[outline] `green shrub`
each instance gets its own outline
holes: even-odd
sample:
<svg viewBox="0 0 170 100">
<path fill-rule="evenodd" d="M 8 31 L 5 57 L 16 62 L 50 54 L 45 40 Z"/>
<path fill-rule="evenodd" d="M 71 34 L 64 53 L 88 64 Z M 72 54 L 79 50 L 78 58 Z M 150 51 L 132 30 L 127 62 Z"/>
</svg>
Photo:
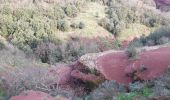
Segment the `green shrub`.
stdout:
<svg viewBox="0 0 170 100">
<path fill-rule="evenodd" d="M 103 18 L 97 23 L 104 28 L 108 28 L 107 27 L 109 23 L 110 22 L 108 18 Z"/>
<path fill-rule="evenodd" d="M 127 56 L 131 59 L 137 59 L 138 54 L 137 49 L 133 46 L 131 46 L 127 48 L 126 52 Z"/>
<path fill-rule="evenodd" d="M 55 19 L 60 20 L 58 19 L 63 19 L 66 15 L 65 16 L 65 11 L 59 6 L 58 5 L 54 7 L 54 13 Z"/>
<path fill-rule="evenodd" d="M 134 8 L 133 9 L 130 7 L 128 7 L 122 4 L 118 1 L 111 1 L 108 5 L 108 9 L 106 11 L 107 17 L 102 19 L 99 21 L 99 25 L 100 25 L 116 36 L 118 36 L 122 29 L 123 30 L 128 24 L 133 23 L 138 21 L 138 19 L 139 15 L 136 14 Z"/>
<path fill-rule="evenodd" d="M 5 47 L 5 46 L 0 40 L 0 50 L 4 49 Z"/>
<path fill-rule="evenodd" d="M 70 27 L 74 28 L 75 29 L 79 27 L 78 23 L 74 22 L 72 23 L 71 23 Z"/>
<path fill-rule="evenodd" d="M 4 100 L 5 98 L 4 99 L 5 94 L 3 90 L 2 92 L 0 89 L 0 100 Z"/>
<path fill-rule="evenodd" d="M 14 23 L 13 19 L 11 15 L 0 15 L 0 35 L 7 37 L 8 36 L 14 32 L 16 27 L 15 25 L 15 21 Z"/>
<path fill-rule="evenodd" d="M 80 22 L 79 25 L 79 29 L 84 29 L 85 28 L 85 24 L 82 22 Z"/>
<path fill-rule="evenodd" d="M 72 17 L 76 17 L 78 12 L 78 10 L 75 5 L 69 4 L 65 7 L 65 9 L 64 10 L 67 16 Z"/>
<path fill-rule="evenodd" d="M 3 14 L 8 15 L 12 14 L 13 10 L 12 12 L 12 9 L 7 6 L 4 6 L 4 7 L 0 9 L 0 13 Z"/>
<path fill-rule="evenodd" d="M 138 39 L 134 41 L 131 43 L 129 44 L 131 45 L 138 46 L 136 47 L 146 46 L 150 46 L 159 45 L 163 44 L 168 43 L 170 42 L 170 31 L 169 26 L 161 26 L 163 27 L 159 28 L 153 32 L 148 36 L 147 37 L 143 36 L 142 36 Z"/>
<path fill-rule="evenodd" d="M 13 16 L 14 20 L 18 21 L 18 20 L 22 19 L 23 20 L 28 20 L 33 17 L 33 13 L 34 15 L 33 10 L 21 8 L 19 9 L 17 9 L 13 11 Z"/>
<path fill-rule="evenodd" d="M 68 31 L 69 30 L 69 26 L 70 26 L 68 22 L 69 21 L 63 20 L 59 20 L 57 23 L 57 28 L 62 31 Z"/>
<path fill-rule="evenodd" d="M 150 45 L 150 41 L 152 41 L 152 45 L 158 45 L 166 43 L 168 43 L 170 38 L 170 31 L 169 26 L 166 26 L 162 27 L 158 29 L 152 33 L 148 36 L 144 38 L 141 38 L 140 42 L 141 40 L 143 44 L 146 45 Z"/>
<path fill-rule="evenodd" d="M 149 96 L 151 96 L 153 92 L 152 89 L 147 87 L 144 83 L 137 82 L 135 83 L 131 83 L 129 86 L 130 92 L 128 93 L 123 93 L 117 96 L 116 99 L 117 100 L 136 100 L 138 98 L 140 100 L 148 100 Z"/>
<path fill-rule="evenodd" d="M 141 18 L 141 23 L 142 23 L 147 26 L 150 27 L 155 27 L 161 25 L 161 18 L 162 20 L 163 22 L 163 17 L 162 19 L 161 16 L 156 14 L 151 10 L 147 10 L 146 12 L 145 10 Z"/>
<path fill-rule="evenodd" d="M 114 81 L 107 81 L 105 82 L 100 85 L 99 86 L 99 87 L 92 92 L 91 95 L 92 100 L 113 100 L 118 94 L 123 93 L 126 91 L 126 90 L 123 85 L 119 84 Z"/>
<path fill-rule="evenodd" d="M 115 39 L 114 43 L 114 47 L 117 49 L 121 49 L 120 48 L 121 45 L 119 40 Z"/>
</svg>

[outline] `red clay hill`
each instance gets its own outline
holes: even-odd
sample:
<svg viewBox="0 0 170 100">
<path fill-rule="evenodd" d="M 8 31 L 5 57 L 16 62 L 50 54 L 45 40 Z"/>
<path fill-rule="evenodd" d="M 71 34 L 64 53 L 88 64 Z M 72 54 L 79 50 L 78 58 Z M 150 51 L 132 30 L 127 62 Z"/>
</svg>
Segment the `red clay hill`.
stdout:
<svg viewBox="0 0 170 100">
<path fill-rule="evenodd" d="M 88 54 L 83 56 L 79 59 L 78 63 L 80 63 L 84 66 L 81 67 L 87 67 L 90 71 L 91 69 L 90 73 L 84 72 L 84 76 L 83 77 L 83 72 L 80 65 L 76 70 L 76 63 L 75 65 L 75 69 L 73 69 L 71 76 L 78 79 L 82 79 L 83 81 L 90 81 L 94 83 L 96 83 L 94 81 L 100 82 L 100 79 L 103 80 L 103 77 L 108 80 L 115 80 L 119 83 L 125 84 L 126 85 L 130 83 L 131 82 L 139 80 L 140 81 L 146 80 L 150 80 L 158 77 L 164 73 L 168 68 L 168 67 L 170 64 L 170 47 L 162 47 L 164 48 L 159 48 L 147 51 L 140 52 L 138 55 L 137 59 L 129 59 L 125 51 L 108 51 L 100 53 L 92 54 Z M 91 71 L 94 72 L 94 71 L 97 73 L 91 73 Z"/>
<path fill-rule="evenodd" d="M 122 84 L 128 85 L 130 82 L 137 81 L 151 80 L 158 77 L 164 73 L 169 68 L 170 62 L 170 47 L 164 47 L 155 49 L 147 50 L 140 51 L 136 59 L 130 59 L 125 51 L 114 51 L 112 50 L 99 53 L 95 53 L 87 54 L 83 56 L 77 61 L 73 64 L 63 68 L 55 68 L 57 69 L 52 71 L 54 75 L 54 71 L 65 72 L 62 74 L 60 74 L 61 80 L 60 85 L 65 84 L 72 81 L 70 80 L 72 79 L 76 79 L 80 80 L 84 82 L 91 82 L 97 84 L 105 80 L 114 80 Z"/>
</svg>

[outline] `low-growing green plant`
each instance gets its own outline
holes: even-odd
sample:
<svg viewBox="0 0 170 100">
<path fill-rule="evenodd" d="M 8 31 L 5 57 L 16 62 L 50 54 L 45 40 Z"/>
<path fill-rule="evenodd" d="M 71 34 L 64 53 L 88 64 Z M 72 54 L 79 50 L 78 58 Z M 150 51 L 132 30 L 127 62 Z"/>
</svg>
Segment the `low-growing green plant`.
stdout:
<svg viewBox="0 0 170 100">
<path fill-rule="evenodd" d="M 69 30 L 69 26 L 70 26 L 68 22 L 65 20 L 59 20 L 57 23 L 57 28 L 62 31 L 68 31 Z"/>
<path fill-rule="evenodd" d="M 79 25 L 79 29 L 81 29 L 85 28 L 85 24 L 82 22 L 80 22 Z"/>
<path fill-rule="evenodd" d="M 126 90 L 124 86 L 115 82 L 116 81 L 107 81 L 105 82 L 100 85 L 99 86 L 98 88 L 91 93 L 91 96 L 92 100 L 112 100 L 118 95 L 122 93 L 125 93 Z"/>
<path fill-rule="evenodd" d="M 4 100 L 5 93 L 1 90 L 0 91 L 0 100 Z"/>
<path fill-rule="evenodd" d="M 5 46 L 0 40 L 0 50 L 4 49 L 5 47 Z"/>
<path fill-rule="evenodd" d="M 70 27 L 74 28 L 72 29 L 77 29 L 77 28 L 81 29 L 85 28 L 85 24 L 82 22 L 74 22 L 72 23 L 71 23 Z"/>
<path fill-rule="evenodd" d="M 79 27 L 78 23 L 74 22 L 72 22 L 70 26 L 71 28 L 75 29 Z"/>
<path fill-rule="evenodd" d="M 120 49 L 120 47 L 121 45 L 119 40 L 115 39 L 114 42 L 114 46 L 116 49 Z"/>
<path fill-rule="evenodd" d="M 147 88 L 144 88 L 144 89 L 140 91 L 136 91 L 128 93 L 124 93 L 120 95 L 119 94 L 116 98 L 116 100 L 136 100 L 137 97 L 139 99 L 140 97 L 140 100 L 147 99 L 151 94 L 152 96 L 152 92 L 151 89 Z"/>
</svg>

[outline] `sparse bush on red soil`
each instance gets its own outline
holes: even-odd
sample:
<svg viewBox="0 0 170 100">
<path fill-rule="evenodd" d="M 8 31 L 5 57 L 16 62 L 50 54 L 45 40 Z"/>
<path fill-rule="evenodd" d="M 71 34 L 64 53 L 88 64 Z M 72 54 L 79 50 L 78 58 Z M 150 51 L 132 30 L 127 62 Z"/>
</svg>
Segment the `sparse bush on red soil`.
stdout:
<svg viewBox="0 0 170 100">
<path fill-rule="evenodd" d="M 159 0 L 150 0 L 146 1 L 140 0 L 30 0 L 0 0 L 0 100 L 34 100 L 47 100 L 114 100 L 170 100 L 170 73 L 169 69 L 170 61 L 170 47 L 165 47 L 148 50 L 151 48 L 136 48 L 142 46 L 152 46 L 170 43 L 170 19 L 161 12 L 153 7 L 156 6 L 159 8 L 162 5 L 154 4 L 154 1 L 161 1 Z M 121 40 L 118 38 L 120 33 L 124 33 L 123 29 L 128 29 L 131 24 L 134 25 L 141 25 L 149 29 L 161 27 L 147 36 L 142 35 L 140 39 L 135 39 L 129 44 L 128 40 L 121 44 Z M 98 34 L 91 38 L 87 38 L 94 30 L 103 35 L 98 37 Z M 96 5 L 102 8 L 95 10 Z M 88 32 L 87 37 L 85 37 L 84 32 Z M 104 33 L 113 33 L 106 35 Z M 90 27 L 90 25 L 94 25 L 94 27 Z M 2 41 L 1 40 L 1 36 L 3 36 Z"/>
<path fill-rule="evenodd" d="M 32 66 L 28 66 L 26 67 L 20 67 L 8 72 L 7 72 L 6 76 L 3 77 L 3 81 L 4 80 L 2 84 L 3 84 L 4 91 L 6 94 L 5 98 L 11 98 L 9 97 L 18 95 L 24 91 L 31 90 L 37 91 L 41 91 L 47 93 L 52 96 L 56 96 L 60 95 L 66 97 L 68 97 L 70 99 L 74 98 L 74 94 L 70 91 L 68 90 L 64 90 L 57 86 L 60 84 L 58 83 L 59 77 L 58 78 L 49 73 L 49 72 L 48 68 L 44 67 Z"/>
</svg>

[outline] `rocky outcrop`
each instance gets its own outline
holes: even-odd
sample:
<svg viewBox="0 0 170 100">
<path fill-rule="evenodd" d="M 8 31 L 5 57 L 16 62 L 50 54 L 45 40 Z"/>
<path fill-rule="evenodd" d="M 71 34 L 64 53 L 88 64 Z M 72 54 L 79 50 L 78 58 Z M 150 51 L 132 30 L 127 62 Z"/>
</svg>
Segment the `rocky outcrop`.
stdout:
<svg viewBox="0 0 170 100">
<path fill-rule="evenodd" d="M 110 80 L 114 80 L 120 83 L 126 84 L 126 85 L 130 83 L 131 82 L 139 80 L 141 81 L 144 80 L 150 80 L 160 76 L 161 75 L 167 70 L 169 65 L 170 65 L 170 48 L 168 47 L 163 47 L 165 48 L 160 48 L 152 50 L 140 52 L 137 59 L 132 60 L 128 58 L 127 54 L 123 51 L 110 51 L 94 54 L 89 54 L 82 56 L 79 60 L 80 63 L 85 66 L 92 70 L 96 69 L 97 71 L 105 77 L 105 79 Z"/>
<path fill-rule="evenodd" d="M 170 9 L 170 0 L 154 0 L 156 4 L 156 6 L 157 8 L 162 10 L 163 11 L 169 11 Z"/>
</svg>

